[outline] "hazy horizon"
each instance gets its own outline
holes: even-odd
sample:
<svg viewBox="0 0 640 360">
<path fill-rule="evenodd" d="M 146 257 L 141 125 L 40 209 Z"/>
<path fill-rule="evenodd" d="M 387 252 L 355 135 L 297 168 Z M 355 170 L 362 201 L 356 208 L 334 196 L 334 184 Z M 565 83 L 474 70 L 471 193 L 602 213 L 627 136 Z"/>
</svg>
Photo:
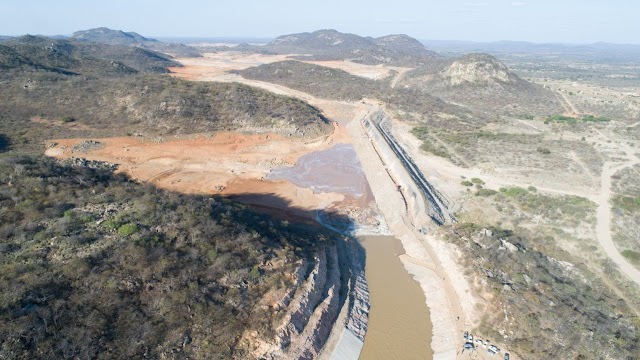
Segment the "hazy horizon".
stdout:
<svg viewBox="0 0 640 360">
<path fill-rule="evenodd" d="M 320 30 L 335 30 L 344 33 L 351 33 L 337 29 L 320 29 L 308 31 L 296 31 L 271 37 L 249 36 L 193 36 L 151 35 L 139 32 L 134 29 L 124 29 L 110 28 L 106 26 L 98 26 L 91 28 L 76 29 L 76 31 L 88 30 L 102 27 L 106 27 L 112 30 L 120 30 L 126 32 L 135 32 L 147 38 L 159 40 L 165 42 L 184 42 L 186 39 L 190 42 L 207 41 L 216 41 L 222 43 L 229 42 L 230 44 L 234 43 L 245 42 L 259 43 L 266 42 L 273 40 L 279 36 L 297 33 L 313 32 Z M 603 41 L 583 42 L 561 42 L 555 41 L 541 42 L 513 39 L 489 40 L 488 41 L 455 39 L 445 39 L 423 38 L 413 37 L 422 42 L 462 43 L 474 44 L 473 43 L 481 44 L 502 43 L 512 42 L 513 43 L 528 43 L 536 45 L 566 45 L 570 46 L 591 45 L 600 43 L 618 45 L 640 46 L 640 42 L 636 43 L 624 42 Z M 16 37 L 28 35 L 36 36 L 57 37 L 70 37 L 73 33 L 61 34 L 28 33 L 18 34 L 6 34 L 0 33 L 0 36 Z M 372 35 L 353 33 L 364 37 Z M 385 35 L 391 35 L 391 33 Z"/>
<path fill-rule="evenodd" d="M 640 45 L 640 28 L 635 19 L 635 14 L 640 13 L 640 4 L 617 0 L 607 2 L 567 0 L 561 2 L 548 0 L 532 1 L 510 1 L 504 0 L 435 2 L 401 1 L 390 2 L 377 0 L 368 1 L 358 0 L 347 3 L 331 0 L 321 3 L 302 3 L 289 0 L 276 0 L 269 3 L 245 0 L 222 4 L 207 3 L 194 0 L 186 0 L 177 5 L 168 2 L 143 0 L 134 3 L 118 0 L 105 3 L 89 3 L 77 0 L 66 0 L 54 2 L 36 0 L 27 5 L 16 0 L 9 0 L 0 6 L 0 34 L 10 36 L 29 34 L 56 35 L 69 35 L 75 31 L 103 26 L 124 31 L 134 31 L 149 37 L 172 38 L 273 38 L 285 34 L 328 29 L 374 37 L 400 32 L 421 40 L 489 42 L 502 41 L 523 41 L 540 43 L 586 44 L 600 42 Z"/>
</svg>

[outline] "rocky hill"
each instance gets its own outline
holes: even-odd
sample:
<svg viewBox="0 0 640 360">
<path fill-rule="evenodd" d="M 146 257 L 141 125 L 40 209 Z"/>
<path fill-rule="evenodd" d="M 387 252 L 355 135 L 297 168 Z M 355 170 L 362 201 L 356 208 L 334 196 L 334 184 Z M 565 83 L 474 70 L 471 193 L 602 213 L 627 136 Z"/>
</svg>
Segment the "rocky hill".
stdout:
<svg viewBox="0 0 640 360">
<path fill-rule="evenodd" d="M 439 57 L 433 52 L 428 50 L 418 41 L 406 35 L 392 35 L 379 38 L 363 37 L 353 34 L 339 32 L 335 30 L 321 30 L 310 33 L 300 33 L 281 36 L 264 46 L 243 46 L 244 51 L 256 51 L 280 54 L 304 54 L 306 59 L 323 60 L 349 60 L 360 63 L 369 64 L 389 64 L 407 66 L 416 66 L 427 63 L 432 59 Z"/>
<path fill-rule="evenodd" d="M 426 65 L 406 73 L 400 85 L 425 91 L 446 101 L 457 103 L 478 111 L 487 112 L 493 111 L 542 115 L 556 114 L 561 111 L 562 107 L 552 91 L 531 83 L 517 76 L 495 57 L 485 54 L 469 54 L 459 58 L 435 60 Z"/>
<path fill-rule="evenodd" d="M 139 134 L 150 136 L 159 136 L 200 133 L 215 131 L 231 131 L 272 132 L 284 135 L 312 138 L 330 133 L 333 127 L 318 110 L 299 100 L 277 95 L 244 85 L 219 83 L 196 84 L 163 76 L 153 75 L 95 79 L 86 80 L 75 76 L 71 79 L 33 77 L 0 87 L 0 128 L 16 146 L 33 148 L 34 153 L 41 152 L 42 141 L 54 137 L 106 137 Z"/>
<path fill-rule="evenodd" d="M 28 35 L 8 40 L 0 44 L 0 68 L 7 70 L 32 71 L 99 76 L 119 76 L 137 73 L 168 73 L 167 67 L 180 65 L 165 55 L 149 50 L 124 46 L 116 46 L 94 43 L 83 43 L 72 40 L 56 39 L 44 37 Z"/>
<path fill-rule="evenodd" d="M 291 88 L 309 93 L 319 97 L 332 99 L 357 101 L 365 97 L 380 93 L 384 87 L 388 87 L 388 81 L 377 81 L 350 74 L 342 70 L 293 60 L 288 60 L 262 65 L 234 72 L 246 78 L 280 84 Z"/>
<path fill-rule="evenodd" d="M 471 115 L 468 110 L 460 106 L 443 101 L 420 88 L 391 87 L 391 77 L 380 80 L 368 79 L 350 74 L 342 70 L 297 61 L 289 60 L 262 65 L 235 72 L 246 78 L 275 83 L 308 93 L 321 98 L 352 101 L 358 101 L 364 98 L 373 98 L 378 99 L 386 103 L 404 118 L 416 120 L 428 116 L 435 122 L 439 117 L 447 120 L 443 122 L 443 126 L 451 126 L 450 118 L 466 119 Z"/>
<path fill-rule="evenodd" d="M 438 57 L 436 53 L 427 49 L 421 42 L 405 34 L 394 34 L 373 39 L 376 45 L 395 53 L 411 56 L 417 56 L 429 58 Z"/>
<path fill-rule="evenodd" d="M 183 44 L 167 44 L 155 39 L 145 37 L 135 32 L 126 32 L 119 30 L 115 30 L 103 27 L 74 32 L 71 36 L 71 39 L 84 42 L 92 42 L 111 45 L 132 46 L 139 47 L 169 54 L 180 57 L 200 57 L 201 55 L 196 49 Z"/>
<path fill-rule="evenodd" d="M 112 45 L 124 45 L 128 46 L 133 45 L 138 45 L 148 43 L 159 43 L 159 41 L 155 39 L 147 38 L 135 32 L 126 32 L 119 30 L 114 30 L 104 27 L 74 32 L 71 36 L 71 38 L 76 40 L 102 43 Z"/>
</svg>

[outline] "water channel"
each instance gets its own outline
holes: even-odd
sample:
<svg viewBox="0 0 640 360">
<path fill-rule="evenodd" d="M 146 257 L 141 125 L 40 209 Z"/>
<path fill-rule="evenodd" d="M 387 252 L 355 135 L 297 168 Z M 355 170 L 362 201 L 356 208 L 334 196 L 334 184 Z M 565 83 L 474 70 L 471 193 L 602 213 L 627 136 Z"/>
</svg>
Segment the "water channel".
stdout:
<svg viewBox="0 0 640 360">
<path fill-rule="evenodd" d="M 404 268 L 398 256 L 404 253 L 401 243 L 396 238 L 388 236 L 364 236 L 359 239 L 366 252 L 366 275 L 369 287 L 371 305 L 368 330 L 365 338 L 363 351 L 360 356 L 360 360 L 424 359 L 433 359 L 433 354 L 430 346 L 432 331 L 428 308 L 426 304 L 425 296 L 420 286 Z"/>
</svg>

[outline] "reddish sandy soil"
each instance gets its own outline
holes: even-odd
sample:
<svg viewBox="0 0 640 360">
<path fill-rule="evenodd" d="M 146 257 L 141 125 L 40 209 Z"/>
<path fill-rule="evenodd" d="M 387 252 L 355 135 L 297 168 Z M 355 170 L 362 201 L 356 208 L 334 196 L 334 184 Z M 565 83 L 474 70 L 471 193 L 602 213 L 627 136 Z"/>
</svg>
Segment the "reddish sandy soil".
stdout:
<svg viewBox="0 0 640 360">
<path fill-rule="evenodd" d="M 180 58 L 177 60 L 185 66 L 183 67 L 169 68 L 172 72 L 177 74 L 181 77 L 190 78 L 195 72 L 200 74 L 207 72 L 209 76 L 213 76 L 220 75 L 231 70 L 239 70 L 270 63 L 287 60 L 291 60 L 296 55 L 271 55 L 247 54 L 236 52 L 220 52 L 218 53 L 206 53 L 202 58 Z M 397 67 L 393 67 L 382 65 L 370 65 L 360 64 L 349 61 L 302 61 L 308 63 L 342 70 L 354 75 L 372 79 L 381 79 L 389 75 L 390 71 L 394 70 L 400 73 L 406 72 L 410 68 Z M 200 76 L 196 79 L 192 77 L 192 80 L 203 80 Z"/>
<path fill-rule="evenodd" d="M 275 200 L 272 195 L 284 200 L 271 205 L 282 205 L 298 208 L 302 214 L 311 210 L 322 209 L 345 198 L 335 193 L 315 194 L 309 189 L 299 188 L 288 182 L 262 180 L 273 167 L 293 165 L 299 157 L 310 152 L 323 150 L 336 144 L 348 142 L 348 136 L 343 128 L 336 125 L 334 132 L 329 136 L 312 140 L 288 138 L 273 134 L 249 135 L 227 132 L 160 141 L 133 137 L 94 139 L 102 144 L 102 148 L 85 152 L 74 150 L 74 146 L 88 139 L 56 139 L 49 142 L 46 154 L 60 159 L 78 157 L 119 164 L 119 171 L 127 174 L 138 181 L 152 183 L 162 188 L 185 193 L 218 194 L 233 196 L 243 195 L 244 202 L 267 206 Z"/>
<path fill-rule="evenodd" d="M 214 76 L 219 75 L 231 70 L 240 70 L 269 63 L 288 60 L 290 55 L 272 55 L 246 54 L 238 52 L 221 52 L 217 53 L 206 53 L 200 58 L 181 58 L 177 60 L 185 66 L 181 67 L 169 68 L 172 72 L 180 75 L 180 77 L 195 80 L 190 78 L 189 74 L 207 72 L 209 76 Z"/>
</svg>

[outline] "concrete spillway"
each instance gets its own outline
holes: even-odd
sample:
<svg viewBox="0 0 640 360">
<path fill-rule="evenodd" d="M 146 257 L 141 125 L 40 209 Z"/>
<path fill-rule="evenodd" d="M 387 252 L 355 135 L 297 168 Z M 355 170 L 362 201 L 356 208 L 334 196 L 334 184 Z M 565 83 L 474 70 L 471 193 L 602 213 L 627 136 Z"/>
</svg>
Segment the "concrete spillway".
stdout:
<svg viewBox="0 0 640 360">
<path fill-rule="evenodd" d="M 439 225 L 456 222 L 449 209 L 449 201 L 431 185 L 413 161 L 397 142 L 390 129 L 390 121 L 385 113 L 379 110 L 363 120 L 363 126 L 372 140 L 374 147 L 385 164 L 390 175 L 402 193 L 408 210 L 416 228 L 424 230 L 432 223 Z"/>
</svg>

